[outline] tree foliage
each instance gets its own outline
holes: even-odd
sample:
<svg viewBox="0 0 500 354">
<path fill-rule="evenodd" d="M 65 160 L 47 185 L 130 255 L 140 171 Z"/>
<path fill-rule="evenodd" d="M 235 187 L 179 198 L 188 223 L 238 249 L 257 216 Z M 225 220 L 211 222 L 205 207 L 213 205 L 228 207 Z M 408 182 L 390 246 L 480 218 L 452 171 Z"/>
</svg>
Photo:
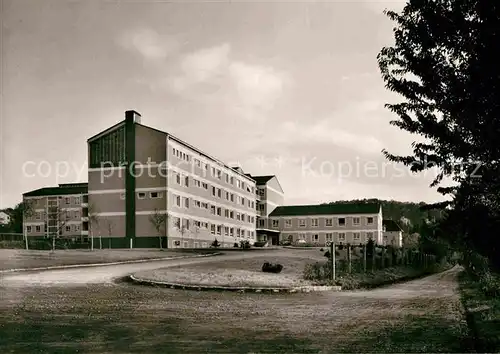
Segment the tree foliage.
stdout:
<svg viewBox="0 0 500 354">
<path fill-rule="evenodd" d="M 449 207 L 445 212 L 445 218 L 439 227 L 442 237 L 453 235 L 452 244 L 464 248 L 470 248 L 486 256 L 498 267 L 500 263 L 497 257 L 492 256 L 498 251 L 499 240 L 495 233 L 498 229 L 500 217 L 500 146 L 498 142 L 500 135 L 500 76 L 499 53 L 496 49 L 500 40 L 500 4 L 494 1 L 453 0 L 410 0 L 401 13 L 386 11 L 387 16 L 397 24 L 394 30 L 395 45 L 382 49 L 378 56 L 378 64 L 387 88 L 403 97 L 403 101 L 385 105 L 399 118 L 390 124 L 422 138 L 412 144 L 413 153 L 407 156 L 400 156 L 384 150 L 384 154 L 390 161 L 406 165 L 414 172 L 420 172 L 435 166 L 439 173 L 431 185 L 444 195 L 452 197 L 450 202 L 441 203 L 439 207 Z M 454 183 L 450 186 L 442 186 L 443 177 L 450 177 Z"/>
</svg>

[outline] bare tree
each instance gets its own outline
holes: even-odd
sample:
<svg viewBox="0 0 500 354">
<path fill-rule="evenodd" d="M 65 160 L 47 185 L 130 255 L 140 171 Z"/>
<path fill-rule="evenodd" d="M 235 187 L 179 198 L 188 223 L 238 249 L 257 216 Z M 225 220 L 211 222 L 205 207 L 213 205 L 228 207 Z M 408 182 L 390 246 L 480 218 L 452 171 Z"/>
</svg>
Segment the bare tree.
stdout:
<svg viewBox="0 0 500 354">
<path fill-rule="evenodd" d="M 68 222 L 71 218 L 69 212 L 64 208 L 56 207 L 55 213 L 52 213 L 52 221 L 55 221 L 55 231 L 49 232 L 51 240 L 51 252 L 54 253 L 56 249 L 56 239 L 57 239 L 63 236 L 63 233 L 66 227 Z"/>
<path fill-rule="evenodd" d="M 20 207 L 22 213 L 23 227 L 23 233 L 25 241 L 25 246 L 27 250 L 29 249 L 28 242 L 28 237 L 26 231 L 25 220 L 32 217 L 34 213 L 33 201 L 31 200 L 24 200 L 24 201 L 20 203 L 19 207 Z"/>
<path fill-rule="evenodd" d="M 108 242 L 112 242 L 110 241 L 113 231 L 114 227 L 114 223 L 111 220 L 107 219 L 106 222 L 106 226 L 108 233 Z M 100 246 L 102 250 L 102 239 L 100 239 Z M 111 246 L 110 247 L 111 249 Z"/>
<path fill-rule="evenodd" d="M 185 224 L 181 222 L 181 220 L 180 218 L 176 221 L 175 226 L 181 235 L 181 246 L 184 247 L 183 241 L 184 237 L 184 236 L 188 231 L 188 230 Z"/>
<path fill-rule="evenodd" d="M 152 224 L 156 231 L 159 238 L 159 244 L 160 249 L 163 249 L 163 245 L 162 243 L 163 239 L 166 235 L 166 228 L 167 214 L 161 212 L 157 209 L 155 209 L 154 212 L 149 218 L 150 223 Z"/>
<path fill-rule="evenodd" d="M 95 230 L 98 230 L 98 234 L 101 241 L 99 223 L 100 221 L 100 217 L 99 217 L 96 205 L 92 203 L 88 205 L 88 212 L 89 230 L 91 238 L 91 250 L 95 249 L 94 248 L 94 234 Z M 100 242 L 101 244 L 101 249 L 102 247 L 102 242 Z"/>
</svg>

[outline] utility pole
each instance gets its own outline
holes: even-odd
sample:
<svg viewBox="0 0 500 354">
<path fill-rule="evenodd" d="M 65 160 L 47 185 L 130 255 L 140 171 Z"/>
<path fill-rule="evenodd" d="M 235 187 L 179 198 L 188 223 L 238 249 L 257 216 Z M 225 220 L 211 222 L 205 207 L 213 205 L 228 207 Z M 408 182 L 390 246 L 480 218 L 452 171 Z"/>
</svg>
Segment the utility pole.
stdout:
<svg viewBox="0 0 500 354">
<path fill-rule="evenodd" d="M 335 253 L 336 249 L 335 244 L 333 241 L 330 246 L 331 264 L 332 270 L 331 274 L 332 278 L 332 282 L 334 283 L 336 279 L 336 257 Z"/>
</svg>

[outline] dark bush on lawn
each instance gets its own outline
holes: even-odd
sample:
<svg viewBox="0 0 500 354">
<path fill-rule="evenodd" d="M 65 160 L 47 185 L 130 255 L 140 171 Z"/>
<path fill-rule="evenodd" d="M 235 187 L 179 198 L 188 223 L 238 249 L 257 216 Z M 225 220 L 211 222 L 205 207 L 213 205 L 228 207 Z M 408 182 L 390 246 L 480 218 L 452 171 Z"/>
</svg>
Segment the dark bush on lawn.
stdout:
<svg viewBox="0 0 500 354">
<path fill-rule="evenodd" d="M 240 241 L 240 247 L 244 249 L 250 249 L 251 247 L 250 242 L 247 240 L 244 240 Z"/>
<path fill-rule="evenodd" d="M 258 241 L 254 243 L 254 247 L 264 247 L 267 243 L 267 241 Z"/>
<path fill-rule="evenodd" d="M 239 244 L 235 242 L 233 246 L 235 248 L 239 248 Z"/>
<path fill-rule="evenodd" d="M 279 273 L 282 271 L 283 267 L 281 264 L 274 264 L 267 262 L 265 262 L 262 267 L 262 271 L 264 272 L 271 273 Z"/>
</svg>

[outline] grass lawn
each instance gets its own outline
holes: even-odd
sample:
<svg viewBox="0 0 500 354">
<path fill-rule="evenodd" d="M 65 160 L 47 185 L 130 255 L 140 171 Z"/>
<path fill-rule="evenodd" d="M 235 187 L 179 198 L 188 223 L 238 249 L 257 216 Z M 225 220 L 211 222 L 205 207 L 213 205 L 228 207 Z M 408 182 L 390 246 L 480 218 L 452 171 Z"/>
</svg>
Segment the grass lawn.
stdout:
<svg viewBox="0 0 500 354">
<path fill-rule="evenodd" d="M 316 250 L 301 251 L 287 250 L 287 253 L 264 255 L 260 257 L 248 258 L 243 254 L 241 260 L 227 261 L 210 260 L 202 264 L 157 269 L 152 271 L 139 272 L 135 274 L 138 278 L 159 281 L 183 284 L 197 284 L 209 286 L 224 286 L 243 287 L 247 286 L 270 287 L 291 287 L 308 285 L 312 285 L 312 282 L 303 279 L 303 271 L 306 264 L 311 262 L 325 260 L 323 253 Z M 263 273 L 261 269 L 264 262 L 281 263 L 284 267 L 280 274 Z"/>
<path fill-rule="evenodd" d="M 273 296 L 258 294 L 238 294 L 230 292 L 208 292 L 184 291 L 124 284 L 11 288 L 0 287 L 0 352 L 7 353 L 227 353 L 235 354 L 264 353 L 404 353 L 469 352 L 462 346 L 460 329 L 457 325 L 455 303 L 459 296 L 451 295 L 435 297 L 432 282 L 415 285 L 416 296 L 401 296 L 396 290 L 387 291 L 383 296 L 372 297 L 372 292 L 364 292 L 357 296 L 349 293 L 327 292 Z M 439 293 L 452 294 L 456 281 L 450 275 L 437 280 L 439 286 L 448 289 Z M 406 285 L 402 283 L 400 293 L 405 294 Z"/>
<path fill-rule="evenodd" d="M 194 251 L 166 250 L 163 251 L 159 250 L 136 249 L 130 250 L 126 249 L 104 250 L 96 250 L 92 251 L 86 250 L 57 250 L 53 253 L 47 251 L 0 249 L 0 270 L 4 270 L 16 268 L 30 268 L 80 264 L 104 263 L 133 260 L 159 258 L 180 256 L 193 255 Z M 200 250 L 199 252 L 213 252 L 209 250 L 204 251 Z"/>
<path fill-rule="evenodd" d="M 486 295 L 481 288 L 481 283 L 472 279 L 463 271 L 459 277 L 459 282 L 462 301 L 467 311 L 467 317 L 470 330 L 475 343 L 477 352 L 485 352 L 496 353 L 500 352 L 500 298 Z M 500 284 L 500 276 L 496 275 L 497 282 Z"/>
</svg>

